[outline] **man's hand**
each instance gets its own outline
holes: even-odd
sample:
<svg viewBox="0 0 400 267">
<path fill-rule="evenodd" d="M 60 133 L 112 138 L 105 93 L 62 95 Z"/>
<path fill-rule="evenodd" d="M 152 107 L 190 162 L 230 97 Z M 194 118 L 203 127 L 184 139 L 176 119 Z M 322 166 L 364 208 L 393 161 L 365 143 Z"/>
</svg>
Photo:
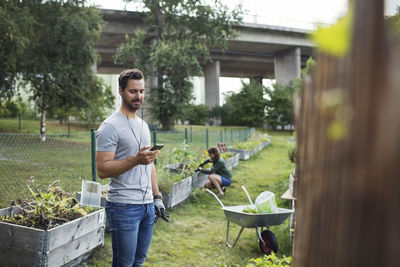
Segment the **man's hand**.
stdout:
<svg viewBox="0 0 400 267">
<path fill-rule="evenodd" d="M 146 147 L 142 147 L 135 156 L 138 164 L 146 165 L 154 162 L 160 152 L 159 150 L 149 151 L 147 150 L 151 147 L 148 146 L 144 146 Z"/>
<path fill-rule="evenodd" d="M 170 214 L 165 211 L 165 207 L 162 201 L 162 199 L 156 199 L 154 200 L 155 216 L 156 214 L 155 223 L 156 223 L 160 217 L 167 222 L 169 222 L 169 220 Z"/>
</svg>

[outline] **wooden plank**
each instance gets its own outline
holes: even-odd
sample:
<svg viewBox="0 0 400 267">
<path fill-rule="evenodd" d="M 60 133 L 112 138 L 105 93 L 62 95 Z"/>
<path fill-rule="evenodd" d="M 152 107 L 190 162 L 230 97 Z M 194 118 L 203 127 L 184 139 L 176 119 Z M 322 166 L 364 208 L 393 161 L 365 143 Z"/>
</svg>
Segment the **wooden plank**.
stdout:
<svg viewBox="0 0 400 267">
<path fill-rule="evenodd" d="M 40 242 L 44 231 L 39 229 L 32 228 L 18 225 L 8 223 L 0 222 L 0 231 L 1 245 L 14 248 L 18 248 L 28 250 L 32 250 L 36 251 L 39 247 Z M 0 250 L 0 254 L 2 253 Z"/>
<path fill-rule="evenodd" d="M 24 267 L 28 267 L 35 266 L 35 263 L 38 262 L 38 258 L 39 254 L 37 251 L 20 248 L 10 247 L 6 245 L 4 245 L 3 240 L 2 241 L 0 245 L 0 266 L 5 267 L 13 267 L 17 266 Z"/>
<path fill-rule="evenodd" d="M 232 170 L 233 166 L 233 157 L 232 157 L 230 158 L 229 158 L 225 160 L 224 160 L 226 167 L 228 170 Z"/>
<path fill-rule="evenodd" d="M 191 188 L 192 177 L 188 177 L 178 182 L 174 183 L 173 187 L 170 193 L 171 199 L 170 203 L 171 207 L 171 208 L 187 199 L 190 196 Z"/>
<path fill-rule="evenodd" d="M 10 207 L 6 208 L 0 209 L 0 216 L 15 214 L 19 213 L 21 209 L 18 207 Z"/>
<path fill-rule="evenodd" d="M 48 266 L 57 267 L 62 266 L 87 253 L 99 246 L 104 244 L 104 227 L 100 227 L 82 236 L 52 250 L 48 254 Z"/>
<path fill-rule="evenodd" d="M 235 168 L 239 163 L 240 154 L 238 153 L 234 153 L 233 168 Z"/>
<path fill-rule="evenodd" d="M 205 182 L 208 180 L 208 174 L 206 174 L 198 172 L 197 175 L 195 182 L 195 185 L 192 187 L 196 187 L 200 188 L 204 187 Z"/>
<path fill-rule="evenodd" d="M 83 217 L 73 221 L 64 224 L 52 229 L 48 230 L 50 242 L 48 250 L 50 251 L 65 244 L 70 242 L 83 236 L 94 230 L 105 226 L 105 213 L 103 208 L 90 214 L 86 217 Z"/>
</svg>

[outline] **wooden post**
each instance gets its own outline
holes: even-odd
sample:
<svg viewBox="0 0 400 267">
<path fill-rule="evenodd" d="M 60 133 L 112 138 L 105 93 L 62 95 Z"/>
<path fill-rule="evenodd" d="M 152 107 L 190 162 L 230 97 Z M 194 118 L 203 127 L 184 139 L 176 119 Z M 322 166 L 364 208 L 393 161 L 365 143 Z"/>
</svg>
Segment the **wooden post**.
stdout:
<svg viewBox="0 0 400 267">
<path fill-rule="evenodd" d="M 352 34 L 352 48 L 349 54 L 343 58 L 320 54 L 317 58 L 317 66 L 311 81 L 306 80 L 302 92 L 301 105 L 296 124 L 298 151 L 298 165 L 296 169 L 298 181 L 298 196 L 296 206 L 296 222 L 293 253 L 293 267 L 347 267 L 360 266 L 367 267 L 399 265 L 400 238 L 400 169 L 398 165 L 400 161 L 400 79 L 398 73 L 400 59 L 398 49 L 393 48 L 386 37 L 387 31 L 383 16 L 384 2 L 373 0 L 355 0 L 353 11 L 355 11 Z"/>
</svg>

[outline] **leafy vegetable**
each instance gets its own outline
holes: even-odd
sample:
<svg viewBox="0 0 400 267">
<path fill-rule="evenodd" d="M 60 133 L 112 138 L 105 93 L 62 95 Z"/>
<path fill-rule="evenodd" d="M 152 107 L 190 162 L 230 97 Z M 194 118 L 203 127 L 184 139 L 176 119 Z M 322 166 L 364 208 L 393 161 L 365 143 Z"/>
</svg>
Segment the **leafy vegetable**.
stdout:
<svg viewBox="0 0 400 267">
<path fill-rule="evenodd" d="M 248 207 L 246 209 L 245 207 L 242 211 L 242 212 L 254 214 L 258 214 L 258 213 L 257 209 Z"/>
<path fill-rule="evenodd" d="M 7 215 L 0 217 L 0 221 L 15 224 L 42 229 L 46 230 L 77 218 L 85 216 L 94 210 L 92 207 L 87 207 L 86 210 L 81 207 L 77 199 L 66 193 L 61 189 L 59 180 L 56 181 L 48 187 L 47 192 L 33 191 L 30 186 L 34 179 L 30 179 L 27 186 L 33 196 L 25 200 L 17 200 L 12 202 L 11 205 L 20 209 L 19 213 L 15 215 Z"/>
</svg>

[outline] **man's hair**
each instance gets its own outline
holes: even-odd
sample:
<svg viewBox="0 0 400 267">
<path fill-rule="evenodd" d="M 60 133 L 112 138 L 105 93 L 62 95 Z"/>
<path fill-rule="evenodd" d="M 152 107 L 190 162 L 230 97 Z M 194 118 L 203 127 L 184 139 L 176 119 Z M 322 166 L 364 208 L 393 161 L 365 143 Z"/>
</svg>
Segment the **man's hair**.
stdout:
<svg viewBox="0 0 400 267">
<path fill-rule="evenodd" d="M 139 69 L 128 69 L 123 71 L 122 71 L 119 76 L 118 83 L 119 81 L 119 88 L 121 88 L 123 92 L 124 91 L 126 87 L 128 80 L 132 79 L 135 80 L 139 80 L 144 79 L 144 75 L 143 74 Z"/>
<path fill-rule="evenodd" d="M 220 156 L 218 149 L 214 147 L 212 147 L 208 149 L 208 153 L 210 154 L 214 154 L 215 156 L 215 161 L 219 160 Z"/>
</svg>

